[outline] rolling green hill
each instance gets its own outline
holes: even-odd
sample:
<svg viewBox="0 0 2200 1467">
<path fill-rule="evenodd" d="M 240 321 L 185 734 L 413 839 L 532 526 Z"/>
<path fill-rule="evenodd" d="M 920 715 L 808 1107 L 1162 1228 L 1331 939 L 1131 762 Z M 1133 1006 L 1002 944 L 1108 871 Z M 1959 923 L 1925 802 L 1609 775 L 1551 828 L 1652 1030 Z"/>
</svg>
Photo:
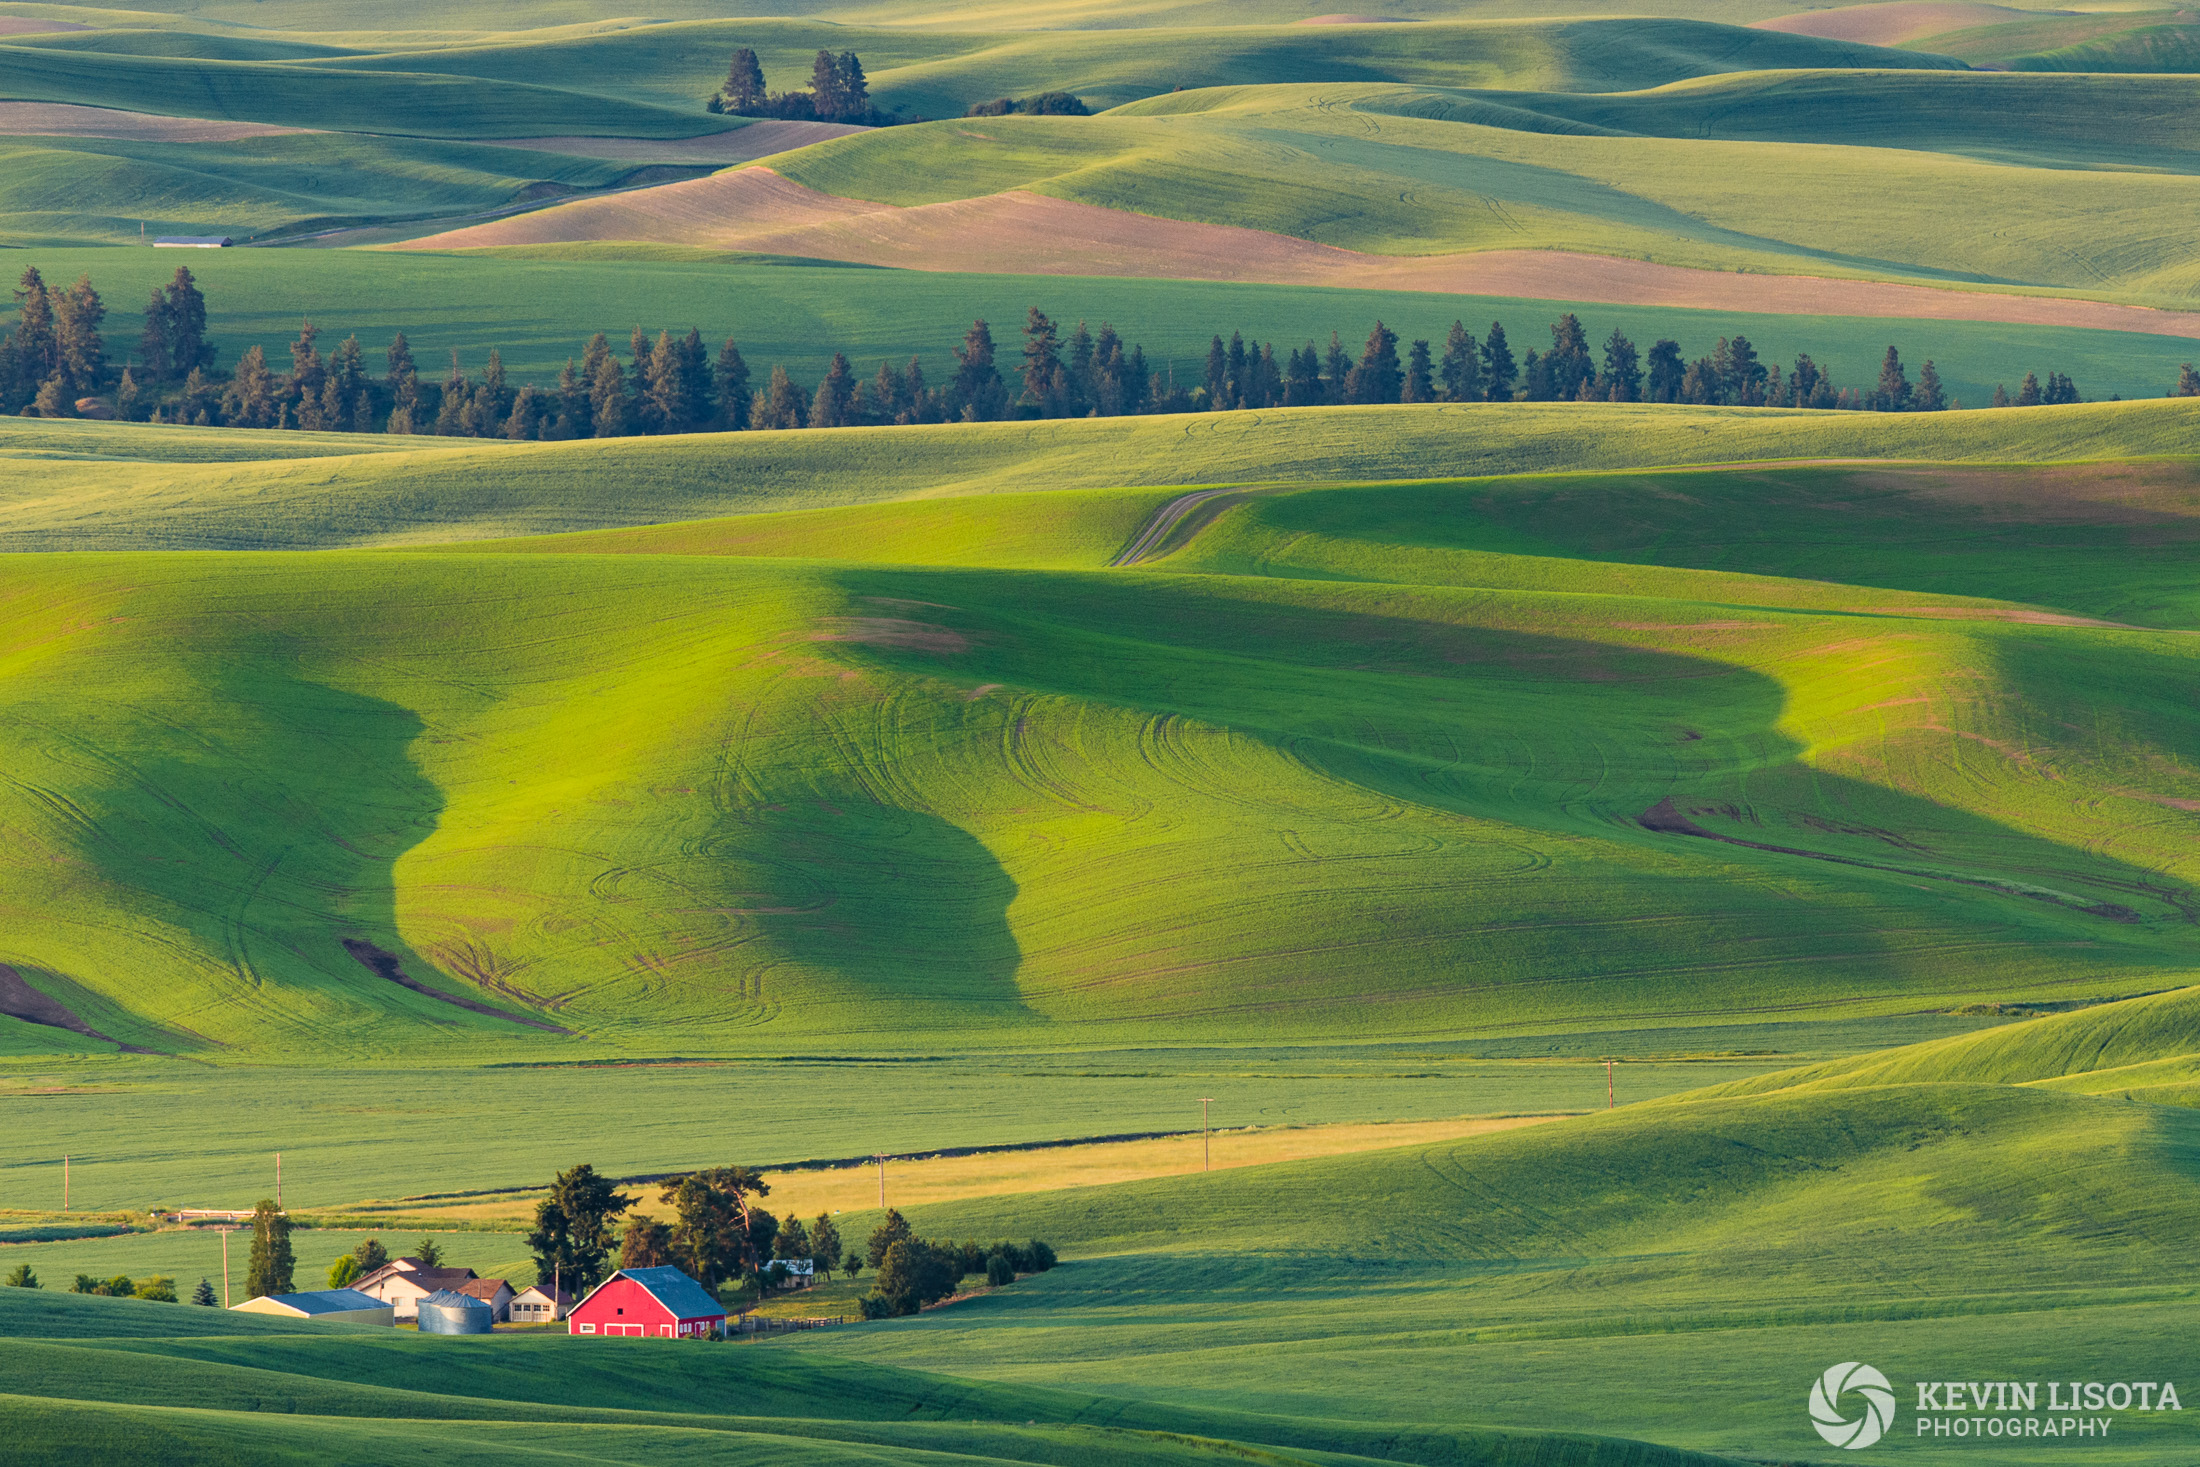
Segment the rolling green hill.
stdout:
<svg viewBox="0 0 2200 1467">
<path fill-rule="evenodd" d="M 1526 87 L 1589 92 L 1632 89 L 1725 72 L 1808 68 L 1958 66 L 1946 58 L 1752 29 L 1679 20 L 1488 21 L 1416 26 L 1319 27 L 1233 25 L 1227 28 L 1011 34 L 850 27 L 791 21 L 716 20 L 652 26 L 552 40 L 522 35 L 494 44 L 427 50 L 409 47 L 378 58 L 339 57 L 313 64 L 339 69 L 443 72 L 646 99 L 666 107 L 696 106 L 721 83 L 733 47 L 754 47 L 773 88 L 806 85 L 817 49 L 854 49 L 863 56 L 872 94 L 881 107 L 915 116 L 960 116 L 973 102 L 1054 90 L 1074 92 L 1097 109 L 1181 89 L 1223 85 L 1379 81 L 1458 87 Z"/>
<path fill-rule="evenodd" d="M 2136 73 L 2190 73 L 2200 66 L 2200 29 L 2190 11 L 2164 10 L 2059 15 L 1953 32 L 1914 43 L 1920 49 L 1957 57 L 1969 62 L 2028 72 Z"/>
<path fill-rule="evenodd" d="M 988 1236 L 1006 1226 L 1067 1240 L 1073 1264 L 1027 1286 L 916 1321 L 803 1339 L 801 1353 L 939 1369 L 1025 1387 L 1069 1382 L 1187 1410 L 1205 1404 L 1390 1423 L 1410 1441 L 1412 1422 L 1532 1420 L 1598 1426 L 1754 1460 L 1826 1460 L 1803 1408 L 1810 1383 L 1834 1360 L 1868 1360 L 1898 1382 L 1896 1430 L 1862 1461 L 1975 1461 L 1975 1443 L 1915 1438 L 1913 1382 L 1952 1373 L 2036 1380 L 2058 1375 L 2182 1380 L 2193 1361 L 2167 1323 L 2186 1303 L 2196 1129 L 2190 1112 L 2006 1087 L 1894 1085 L 1850 1092 L 1668 1101 L 1456 1145 L 921 1210 L 912 1220 L 937 1236 Z M 2188 1438 L 2182 1418 L 2125 1412 L 2099 1454 L 2124 1463 L 2174 1460 Z M 2068 1443 L 1997 1443 L 1995 1461 L 2050 1462 Z"/>
<path fill-rule="evenodd" d="M 156 143 L 53 137 L 0 139 L 0 233 L 24 243 L 94 239 L 136 241 L 142 225 L 151 233 L 230 233 L 240 239 L 367 218 L 442 216 L 498 208 L 529 196 L 608 187 L 637 172 L 635 164 L 451 143 L 298 133 L 231 143 Z"/>
<path fill-rule="evenodd" d="M 1819 94 L 1793 125 L 1825 122 L 1810 142 L 1586 135 L 1487 126 L 1486 103 L 1342 83 L 1314 86 L 1219 88 L 1137 102 L 1096 119 L 1010 117 L 899 128 L 833 140 L 773 160 L 774 170 L 824 192 L 904 206 L 1019 189 L 1135 212 L 1252 227 L 1376 253 L 1418 255 L 1500 248 L 1573 249 L 1713 268 L 2061 288 L 2149 305 L 2185 304 L 2199 278 L 2181 242 L 2159 224 L 2189 208 L 2200 178 L 2151 170 L 2164 150 L 2148 132 L 2104 125 L 2101 135 L 2132 140 L 2117 167 L 2022 166 L 1942 153 L 1850 144 L 1840 86 Z M 1943 107 L 1965 106 L 2008 79 L 1930 73 L 1893 82 L 1864 80 L 1865 95 L 1887 91 L 1900 111 L 1945 88 Z M 1669 88 L 1625 114 L 1642 131 L 1662 130 L 1643 115 L 1675 103 L 1685 132 L 1698 85 Z M 1800 79 L 1739 82 L 1740 97 L 1765 86 L 1794 101 L 1812 93 Z M 2137 120 L 2160 110 L 2147 83 L 2121 102 Z M 2072 109 L 2099 90 L 2086 78 L 2056 79 Z M 2039 151 L 2113 152 L 2107 144 L 2059 142 L 2051 125 Z M 2022 124 L 2012 127 L 2011 153 L 2028 148 Z M 1594 113 L 1592 101 L 1575 98 L 1565 109 Z M 1468 121 L 1444 120 L 1464 100 Z"/>
<path fill-rule="evenodd" d="M 1828 1016 L 2159 989 L 2193 966 L 2186 843 L 2191 713 L 2171 692 L 2188 678 L 2190 468 L 1781 469 L 1326 490 L 1251 500 L 1155 563 L 1105 568 L 1168 494 L 1154 490 L 919 502 L 589 540 L 405 554 L 74 556 L 17 560 L 2 662 L 14 709 L 2 819 L 21 834 L 0 897 L 19 934 L 3 953 L 103 1035 L 180 1054 L 419 1054 L 484 1044 L 557 1052 L 867 1050 L 1472 1035 L 1704 1023 L 1713 1015 Z M 2183 434 L 2191 409 L 2163 404 L 1921 419 L 1610 409 L 1402 410 L 643 441 L 195 464 L 23 458 L 16 523 L 84 540 L 50 505 L 137 526 L 137 544 L 313 542 L 652 518 L 921 491 L 1013 490 L 1128 473 L 1141 451 L 1181 484 L 1207 455 L 1235 483 L 1352 467 L 1347 433 L 1370 431 L 1360 464 L 1419 463 L 1439 441 L 1535 463 L 1554 421 L 1606 423 L 1617 462 L 1677 452 L 1843 457 L 1843 433 L 2010 457 L 2094 434 Z M 54 424 L 31 442 L 236 444 L 229 438 Z"/>
<path fill-rule="evenodd" d="M 499 81 L 439 73 L 310 68 L 279 62 L 100 52 L 22 44 L 0 45 L 0 98 L 63 102 L 169 115 L 424 137 L 471 138 L 588 132 L 626 136 L 677 138 L 724 130 L 728 122 L 694 107 L 682 112 L 609 96 L 585 95 L 523 81 Z"/>
</svg>

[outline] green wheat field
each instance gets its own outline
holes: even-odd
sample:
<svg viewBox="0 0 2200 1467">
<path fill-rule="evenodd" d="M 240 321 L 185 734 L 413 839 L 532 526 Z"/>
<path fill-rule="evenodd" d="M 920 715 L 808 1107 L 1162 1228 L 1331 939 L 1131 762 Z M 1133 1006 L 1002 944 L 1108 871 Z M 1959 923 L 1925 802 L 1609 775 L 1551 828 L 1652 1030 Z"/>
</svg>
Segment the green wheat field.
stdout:
<svg viewBox="0 0 2200 1467">
<path fill-rule="evenodd" d="M 634 16 L 597 1 L 143 0 L 152 10 L 0 0 L 0 725 L 0 1281 L 0 1459 L 10 1463 L 1410 1464 L 1414 1467 L 2200 1466 L 2200 372 L 2200 20 L 2187 10 L 1771 0 L 1400 0 L 1351 16 L 1292 0 L 683 0 Z M 467 1339 L 72 1291 L 120 1276 L 239 1290 L 252 1241 L 166 1219 L 275 1197 L 278 1153 L 302 1291 L 370 1238 L 532 1285 L 528 1218 L 554 1173 L 586 1161 L 662 1216 L 658 1179 L 735 1164 L 854 1198 L 832 1221 L 862 1251 L 876 1167 L 924 1238 L 1046 1240 L 1061 1263 L 900 1319 L 854 1317 L 877 1270 L 762 1309 L 834 1326 L 703 1345 L 510 1328 Z M 1156 1142 L 1174 1159 L 1033 1184 L 1060 1145 L 1121 1158 Z M 1883 1432 L 1853 1435 L 1863 1394 L 1812 1389 L 1854 1363 L 1890 1382 Z M 2045 1382 L 2193 1400 L 2064 1408 Z M 824 88 L 860 55 L 867 100 L 833 112 Z M 1230 1137 L 1297 1158 L 1205 1166 Z M 769 94 L 733 97 L 736 49 L 752 50 Z M 1455 1139 L 1325 1140 L 1402 1121 Z"/>
</svg>

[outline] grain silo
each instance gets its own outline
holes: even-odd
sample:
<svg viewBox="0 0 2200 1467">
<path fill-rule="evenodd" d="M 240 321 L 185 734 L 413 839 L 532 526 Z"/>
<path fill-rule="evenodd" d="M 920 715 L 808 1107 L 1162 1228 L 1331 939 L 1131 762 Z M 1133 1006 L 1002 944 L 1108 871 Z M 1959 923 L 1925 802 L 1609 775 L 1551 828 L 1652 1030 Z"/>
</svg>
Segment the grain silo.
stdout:
<svg viewBox="0 0 2200 1467">
<path fill-rule="evenodd" d="M 459 1335 L 490 1334 L 494 1323 L 494 1311 L 491 1305 L 482 1300 L 448 1290 L 440 1290 L 421 1299 L 418 1304 L 418 1329 L 423 1334 Z"/>
</svg>

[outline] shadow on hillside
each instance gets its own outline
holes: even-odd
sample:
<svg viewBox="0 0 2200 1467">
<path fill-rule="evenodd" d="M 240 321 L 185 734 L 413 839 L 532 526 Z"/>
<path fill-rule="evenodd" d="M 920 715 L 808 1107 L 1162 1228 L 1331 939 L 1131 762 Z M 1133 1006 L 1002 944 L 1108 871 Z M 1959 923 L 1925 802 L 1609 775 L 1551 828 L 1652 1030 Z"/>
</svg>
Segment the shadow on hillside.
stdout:
<svg viewBox="0 0 2200 1467">
<path fill-rule="evenodd" d="M 1387 828 L 1428 835 L 1421 847 L 1367 852 L 1281 906 L 1297 945 L 1252 932 L 1236 945 L 1232 981 L 1280 992 L 1299 980 L 1274 964 L 1340 960 L 1320 945 L 1333 925 L 1389 910 L 1388 928 L 1363 940 L 1396 951 L 1392 960 L 1350 955 L 1411 988 L 1539 984 L 1559 1009 L 1582 1001 L 1568 986 L 1611 981 L 1610 999 L 1689 1011 L 1834 1002 L 1864 992 L 1964 992 L 2082 981 L 2129 989 L 2116 971 L 2151 973 L 2193 962 L 2195 892 L 2164 873 L 1996 820 L 1969 777 L 1926 791 L 1828 773 L 1781 726 L 1787 695 L 1776 679 L 1731 661 L 1489 625 L 1529 612 L 1451 593 L 1162 576 L 865 570 L 840 573 L 858 600 L 916 602 L 962 646 L 868 646 L 853 654 L 908 674 L 1057 695 L 1144 721 L 1136 746 L 1116 744 L 1120 773 L 1181 822 L 1152 834 L 1158 860 L 1196 863 L 1203 879 L 1237 870 L 1236 891 L 1285 890 L 1278 840 L 1308 863 L 1325 859 L 1297 836 Z M 1227 920 L 1224 913 L 1170 909 L 1172 951 L 1196 949 L 1185 928 Z M 1252 764 L 1228 755 L 1231 740 L 1264 743 L 1274 757 Z M 2007 785 L 2046 777 L 2022 760 L 1997 776 Z M 1486 858 L 1510 843 L 1524 858 L 1508 875 Z M 1267 771 L 1259 788 L 1229 788 L 1231 772 Z M 1136 933 L 1111 935 L 1126 952 L 1145 950 Z M 1431 941 L 1456 945 L 1457 957 L 1432 958 Z M 1680 807 L 1692 829 L 1651 812 Z"/>
</svg>

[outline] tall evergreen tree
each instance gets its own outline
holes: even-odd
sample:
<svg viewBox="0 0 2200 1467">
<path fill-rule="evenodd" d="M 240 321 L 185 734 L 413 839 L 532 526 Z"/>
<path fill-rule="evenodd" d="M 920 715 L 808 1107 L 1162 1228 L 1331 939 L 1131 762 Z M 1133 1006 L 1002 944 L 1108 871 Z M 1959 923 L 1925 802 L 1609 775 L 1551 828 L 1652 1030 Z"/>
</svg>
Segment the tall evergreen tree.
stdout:
<svg viewBox="0 0 2200 1467">
<path fill-rule="evenodd" d="M 457 351 L 452 349 L 450 370 L 442 385 L 433 431 L 438 436 L 467 436 L 466 413 L 472 398 L 471 384 L 462 369 Z"/>
<path fill-rule="evenodd" d="M 1094 364 L 1097 343 L 1082 318 L 1066 343 L 1063 366 L 1063 398 L 1061 409 L 1065 416 L 1083 417 L 1094 405 Z"/>
<path fill-rule="evenodd" d="M 758 395 L 752 410 L 752 426 L 761 429 L 797 429 L 806 425 L 806 409 L 805 394 L 793 382 L 782 366 L 775 364 L 770 375 L 767 388 Z"/>
<path fill-rule="evenodd" d="M 1482 374 L 1488 401 L 1504 401 L 1512 399 L 1519 369 L 1501 323 L 1493 321 L 1481 347 Z"/>
<path fill-rule="evenodd" d="M 53 378 L 60 368 L 60 354 L 56 331 L 53 299 L 37 267 L 25 268 L 16 292 L 17 318 L 13 338 L 19 351 L 23 379 L 35 385 Z"/>
<path fill-rule="evenodd" d="M 749 369 L 734 339 L 728 338 L 723 344 L 716 364 L 715 379 L 718 397 L 717 420 L 722 427 L 735 431 L 748 429 L 751 391 Z"/>
<path fill-rule="evenodd" d="M 2200 397 L 2200 371 L 2196 371 L 2192 363 L 2181 364 L 2178 383 L 2170 395 L 2178 397 Z"/>
<path fill-rule="evenodd" d="M 392 434 L 412 434 L 418 432 L 419 390 L 416 364 L 404 333 L 396 333 L 387 352 L 387 372 L 384 383 L 393 406 L 385 430 Z"/>
<path fill-rule="evenodd" d="M 656 343 L 644 353 L 645 368 L 638 376 L 639 401 L 636 415 L 643 432 L 666 434 L 690 431 L 694 425 L 690 419 L 692 395 L 688 381 L 685 356 L 668 331 L 660 331 Z"/>
<path fill-rule="evenodd" d="M 1476 401 L 1482 399 L 1482 376 L 1477 343 L 1459 320 L 1454 320 L 1448 333 L 1437 373 L 1444 400 L 1454 402 Z"/>
<path fill-rule="evenodd" d="M 844 354 L 836 352 L 816 393 L 809 420 L 810 428 L 849 427 L 854 422 L 855 380 L 851 367 Z"/>
<path fill-rule="evenodd" d="M 847 102 L 844 95 L 843 75 L 837 59 L 830 51 L 820 49 L 816 54 L 813 64 L 811 95 L 817 118 L 823 121 L 839 121 L 847 114 Z"/>
<path fill-rule="evenodd" d="M 1906 410 L 1910 406 L 1911 388 L 1895 346 L 1890 344 L 1884 357 L 1874 396 L 1874 406 L 1877 410 L 1889 412 Z"/>
<path fill-rule="evenodd" d="M 558 1174 L 546 1196 L 537 1204 L 534 1229 L 525 1239 L 534 1259 L 538 1284 L 547 1288 L 555 1281 L 577 1296 L 594 1286 L 605 1275 L 612 1242 L 611 1224 L 638 1199 L 618 1193 L 612 1180 L 596 1173 L 591 1165 L 581 1164 Z"/>
<path fill-rule="evenodd" d="M 1645 396 L 1647 401 L 1658 403 L 1672 403 L 1679 400 L 1686 369 L 1678 342 L 1661 338 L 1653 344 L 1646 361 Z"/>
<path fill-rule="evenodd" d="M 588 385 L 582 378 L 573 359 L 569 358 L 561 370 L 555 390 L 555 404 L 551 420 L 544 425 L 544 438 L 562 441 L 578 438 L 593 421 Z"/>
<path fill-rule="evenodd" d="M 1343 348 L 1338 335 L 1334 330 L 1323 360 L 1322 380 L 1325 402 L 1333 405 L 1347 402 L 1351 372 L 1351 360 Z"/>
<path fill-rule="evenodd" d="M 625 373 L 618 359 L 605 352 L 590 385 L 591 415 L 591 434 L 597 438 L 625 437 L 631 430 L 631 416 Z"/>
<path fill-rule="evenodd" d="M 322 415 L 322 391 L 326 377 L 325 365 L 316 345 L 319 329 L 308 319 L 302 322 L 300 334 L 290 347 L 292 367 L 285 383 L 287 400 L 293 404 L 298 424 L 301 428 L 318 431 L 327 427 Z"/>
<path fill-rule="evenodd" d="M 995 347 L 987 322 L 981 318 L 974 322 L 961 346 L 955 350 L 958 368 L 951 390 L 950 407 L 955 414 L 969 421 L 988 421 L 999 417 L 1005 396 L 995 362 Z"/>
<path fill-rule="evenodd" d="M 1058 328 L 1037 306 L 1029 308 L 1024 335 L 1021 407 L 1031 407 L 1041 417 L 1059 416 L 1065 394 Z"/>
<path fill-rule="evenodd" d="M 1380 404 L 1398 402 L 1402 379 L 1396 348 L 1398 337 L 1379 319 L 1371 332 L 1360 359 L 1347 380 L 1347 400 L 1356 404 Z"/>
<path fill-rule="evenodd" d="M 1284 406 L 1291 407 L 1319 405 L 1326 400 L 1320 377 L 1320 358 L 1314 343 L 1309 341 L 1303 350 L 1292 351 L 1288 362 L 1284 388 Z"/>
<path fill-rule="evenodd" d="M 169 340 L 171 371 L 184 376 L 194 367 L 212 371 L 217 352 L 206 339 L 207 312 L 204 298 L 189 267 L 178 267 L 165 293 L 165 311 Z"/>
<path fill-rule="evenodd" d="M 2008 407 L 2012 404 L 2004 384 L 1998 382 L 1990 401 L 1990 407 L 1999 409 Z"/>
<path fill-rule="evenodd" d="M 1203 385 L 1207 395 L 1207 406 L 1210 411 L 1226 410 L 1230 405 L 1231 386 L 1227 350 L 1219 334 L 1211 338 L 1210 348 L 1205 364 Z"/>
<path fill-rule="evenodd" d="M 1932 360 L 1928 359 L 1920 370 L 1919 378 L 1912 396 L 1912 407 L 1918 411 L 1942 411 L 1947 405 L 1943 385 Z"/>
<path fill-rule="evenodd" d="M 1551 327 L 1552 349 L 1543 360 L 1549 377 L 1549 395 L 1553 400 L 1569 401 L 1578 399 L 1581 382 L 1596 375 L 1585 330 L 1577 317 L 1571 312 L 1563 314 Z"/>
<path fill-rule="evenodd" d="M 326 390 L 333 390 L 333 399 L 324 415 L 330 427 L 338 431 L 363 431 L 368 413 L 364 355 L 355 334 L 344 341 L 328 361 Z"/>
<path fill-rule="evenodd" d="M 2020 386 L 2015 405 L 2019 407 L 2029 407 L 2041 405 L 2042 399 L 2042 391 L 2035 373 L 2027 372 Z"/>
<path fill-rule="evenodd" d="M 1434 400 L 1433 377 L 1430 342 L 1416 339 L 1411 346 L 1400 397 L 1401 402 L 1411 404 L 1426 403 Z"/>
<path fill-rule="evenodd" d="M 231 425 L 249 428 L 268 428 L 276 426 L 280 410 L 274 377 L 268 370 L 263 349 L 255 344 L 244 353 L 223 396 L 222 414 Z"/>
<path fill-rule="evenodd" d="M 752 115 L 761 109 L 766 98 L 765 81 L 756 52 L 747 46 L 734 51 L 720 95 L 725 111 L 740 115 Z"/>
<path fill-rule="evenodd" d="M 263 1199 L 256 1207 L 253 1217 L 253 1239 L 247 1273 L 246 1290 L 248 1299 L 292 1293 L 295 1262 L 290 1236 L 291 1223 L 271 1199 Z"/>
<path fill-rule="evenodd" d="M 1625 402 L 1639 401 L 1643 377 L 1638 348 L 1616 327 L 1604 343 L 1602 381 L 1615 395 L 1610 400 Z"/>
<path fill-rule="evenodd" d="M 105 381 L 105 348 L 100 328 L 107 312 L 87 273 L 74 286 L 54 296 L 54 329 L 58 371 L 68 392 L 81 395 L 97 392 Z"/>
<path fill-rule="evenodd" d="M 171 328 L 167 299 L 160 286 L 156 285 L 152 289 L 144 314 L 144 322 L 137 353 L 142 374 L 146 381 L 158 383 L 168 380 L 175 373 L 171 351 Z"/>
</svg>

